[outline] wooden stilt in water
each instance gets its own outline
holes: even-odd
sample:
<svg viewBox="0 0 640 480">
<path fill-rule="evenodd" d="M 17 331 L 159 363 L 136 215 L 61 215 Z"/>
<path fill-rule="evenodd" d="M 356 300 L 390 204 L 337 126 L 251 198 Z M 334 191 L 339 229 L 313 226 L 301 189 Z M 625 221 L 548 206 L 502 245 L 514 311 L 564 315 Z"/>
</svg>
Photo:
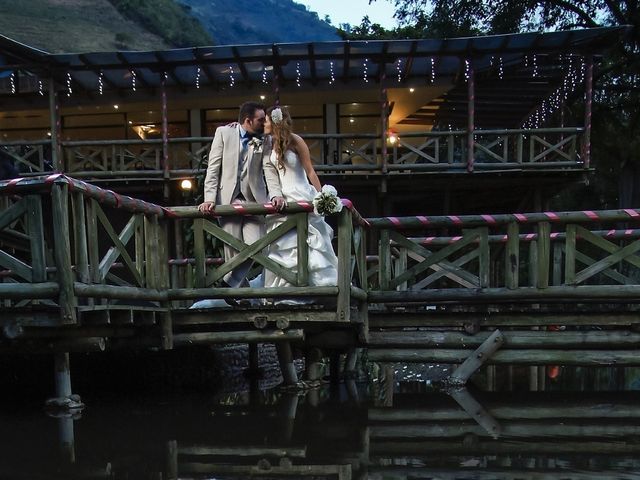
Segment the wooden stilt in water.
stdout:
<svg viewBox="0 0 640 480">
<path fill-rule="evenodd" d="M 74 420 L 72 415 L 64 415 L 58 418 L 58 423 L 60 447 L 60 451 L 63 458 L 70 464 L 75 463 L 75 450 L 74 427 Z"/>
<path fill-rule="evenodd" d="M 465 384 L 472 374 L 480 368 L 500 347 L 504 343 L 504 338 L 500 330 L 495 330 L 492 335 L 487 338 L 447 379 L 448 383 L 455 384 Z"/>
<path fill-rule="evenodd" d="M 293 361 L 293 356 L 290 344 L 289 342 L 280 342 L 276 344 L 277 352 L 284 385 L 295 385 L 298 381 L 297 373 Z"/>
<path fill-rule="evenodd" d="M 54 360 L 55 384 L 56 393 L 56 397 L 51 399 L 47 400 L 46 404 L 47 408 L 54 410 L 78 411 L 84 407 L 79 396 L 72 393 L 71 386 L 69 353 L 54 353 Z"/>
</svg>

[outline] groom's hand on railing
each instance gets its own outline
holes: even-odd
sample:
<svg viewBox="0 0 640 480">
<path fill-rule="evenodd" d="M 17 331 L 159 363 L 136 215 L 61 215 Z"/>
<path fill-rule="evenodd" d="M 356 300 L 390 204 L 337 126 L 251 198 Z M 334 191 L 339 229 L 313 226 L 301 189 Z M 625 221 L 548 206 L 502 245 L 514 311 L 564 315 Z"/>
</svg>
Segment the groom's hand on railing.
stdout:
<svg viewBox="0 0 640 480">
<path fill-rule="evenodd" d="M 215 211 L 215 204 L 212 202 L 203 202 L 198 206 L 198 210 L 203 213 L 206 214 L 213 214 Z"/>
<path fill-rule="evenodd" d="M 283 211 L 286 206 L 286 202 L 284 198 L 279 196 L 278 196 L 271 198 L 271 202 L 277 211 Z"/>
</svg>

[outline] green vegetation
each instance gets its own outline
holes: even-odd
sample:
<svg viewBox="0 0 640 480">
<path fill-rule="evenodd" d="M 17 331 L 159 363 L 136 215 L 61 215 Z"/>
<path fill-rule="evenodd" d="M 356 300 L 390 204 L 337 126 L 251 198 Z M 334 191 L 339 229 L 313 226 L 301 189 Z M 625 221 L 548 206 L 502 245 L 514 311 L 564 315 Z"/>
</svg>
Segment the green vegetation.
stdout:
<svg viewBox="0 0 640 480">
<path fill-rule="evenodd" d="M 603 59 L 594 78 L 592 157 L 596 172 L 587 187 L 565 192 L 554 199 L 554 207 L 559 209 L 637 207 L 640 203 L 640 90 L 637 85 L 640 74 L 640 4 L 635 0 L 609 1 L 605 0 L 474 0 L 393 0 L 400 26 L 389 31 L 365 18 L 359 26 L 341 25 L 340 35 L 346 39 L 438 38 L 476 35 L 584 28 L 630 24 L 633 28 L 625 44 L 617 45 Z M 579 91 L 573 98 L 573 104 L 568 106 L 575 125 L 583 125 L 583 91 Z"/>
<path fill-rule="evenodd" d="M 214 43 L 210 35 L 198 20 L 191 15 L 189 6 L 182 5 L 173 0 L 109 0 L 124 16 L 139 23 L 148 30 L 160 36 L 173 46 L 182 47 L 205 45 L 210 45 Z"/>
</svg>

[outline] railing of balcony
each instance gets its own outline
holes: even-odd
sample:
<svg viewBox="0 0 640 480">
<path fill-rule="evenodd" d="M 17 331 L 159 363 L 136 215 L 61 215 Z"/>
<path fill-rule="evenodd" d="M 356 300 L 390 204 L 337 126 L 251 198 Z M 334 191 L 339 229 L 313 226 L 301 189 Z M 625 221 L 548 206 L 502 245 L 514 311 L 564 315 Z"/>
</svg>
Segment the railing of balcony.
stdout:
<svg viewBox="0 0 640 480">
<path fill-rule="evenodd" d="M 309 146 L 313 163 L 319 173 L 344 173 L 348 172 L 391 173 L 425 171 L 506 170 L 510 169 L 529 170 L 568 168 L 581 169 L 586 167 L 580 155 L 585 139 L 585 131 L 581 128 L 550 128 L 546 129 L 492 130 L 477 130 L 474 135 L 472 164 L 467 154 L 468 138 L 466 131 L 427 132 L 405 133 L 392 144 L 387 142 L 386 156 L 382 145 L 389 140 L 376 134 L 309 134 L 303 135 Z M 61 141 L 61 161 L 58 170 L 80 178 L 140 177 L 175 178 L 194 175 L 206 168 L 211 137 L 169 138 L 167 146 L 168 156 L 165 164 L 162 139 L 142 140 Z M 0 147 L 10 156 L 23 175 L 39 175 L 55 169 L 50 160 L 51 142 L 46 140 L 2 142 Z"/>
<path fill-rule="evenodd" d="M 389 217 L 368 219 L 379 246 L 377 261 L 373 266 L 378 272 L 376 286 L 375 276 L 368 297 L 369 302 L 468 302 L 472 303 L 501 302 L 614 302 L 637 303 L 640 296 L 640 258 L 636 255 L 640 248 L 639 211 L 635 209 L 604 211 L 551 212 L 520 214 L 414 217 Z"/>
</svg>

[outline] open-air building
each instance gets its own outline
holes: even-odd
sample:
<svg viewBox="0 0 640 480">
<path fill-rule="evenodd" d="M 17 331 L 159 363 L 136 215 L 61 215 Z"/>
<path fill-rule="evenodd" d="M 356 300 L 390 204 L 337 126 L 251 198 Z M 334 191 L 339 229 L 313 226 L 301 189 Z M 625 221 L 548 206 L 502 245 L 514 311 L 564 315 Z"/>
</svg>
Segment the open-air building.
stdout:
<svg viewBox="0 0 640 480">
<path fill-rule="evenodd" d="M 553 193 L 593 172 L 590 154 L 590 123 L 593 74 L 605 51 L 622 40 L 625 28 L 602 28 L 586 30 L 449 39 L 386 41 L 364 41 L 204 47 L 146 52 L 111 52 L 52 55 L 0 37 L 0 147 L 12 157 L 22 175 L 36 175 L 53 170 L 98 183 L 116 191 L 138 194 L 163 204 L 194 203 L 197 192 L 186 194 L 179 190 L 180 181 L 202 175 L 210 142 L 216 127 L 236 120 L 238 106 L 247 99 L 290 106 L 296 130 L 308 141 L 317 170 L 345 196 L 352 198 L 364 214 L 457 213 L 539 210 Z M 584 97 L 583 110 L 566 108 L 577 97 Z"/>
</svg>

